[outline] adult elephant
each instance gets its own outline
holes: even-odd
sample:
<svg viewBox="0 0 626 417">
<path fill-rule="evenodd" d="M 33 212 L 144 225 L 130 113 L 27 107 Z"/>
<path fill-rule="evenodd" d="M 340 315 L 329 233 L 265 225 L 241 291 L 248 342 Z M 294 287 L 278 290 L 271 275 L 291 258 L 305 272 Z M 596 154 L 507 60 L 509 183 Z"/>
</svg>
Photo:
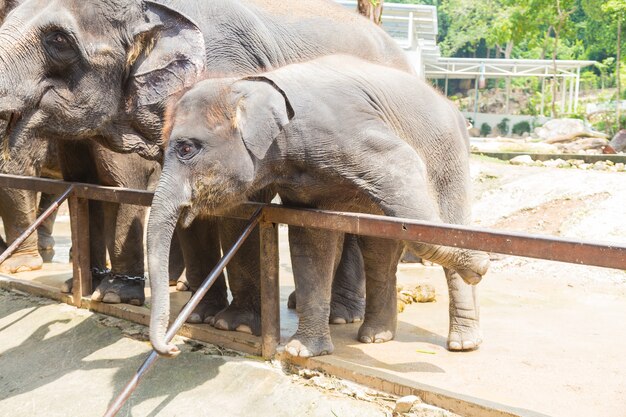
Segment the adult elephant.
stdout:
<svg viewBox="0 0 626 417">
<path fill-rule="evenodd" d="M 36 143 L 25 143 L 10 149 L 5 141 L 2 141 L 0 160 L 0 173 L 30 176 L 42 176 L 50 178 L 60 178 L 60 170 L 57 158 L 56 145 L 41 140 Z M 7 188 L 0 188 L 0 216 L 3 222 L 7 243 L 0 237 L 0 254 L 34 222 L 38 211 L 46 210 L 52 200 L 53 196 L 46 194 L 42 194 L 39 207 L 37 203 L 37 193 L 33 191 Z M 36 270 L 42 267 L 44 258 L 49 259 L 53 256 L 54 241 L 52 234 L 55 216 L 51 215 L 37 230 L 37 234 L 33 234 L 24 241 L 11 257 L 0 265 L 0 272 L 12 273 Z M 0 1 L 0 22 L 4 21 L 7 14 L 17 5 L 18 1 Z"/>
<path fill-rule="evenodd" d="M 55 196 L 47 194 L 42 194 L 38 205 L 38 193 L 33 191 L 7 188 L 0 188 L 0 217 L 3 222 L 6 239 L 6 244 L 0 237 L 0 253 L 27 229 L 35 221 L 38 212 L 46 209 L 52 201 Z M 5 152 L 0 158 L 0 173 L 29 176 L 40 176 L 50 178 L 61 178 L 55 144 L 38 140 L 34 147 L 32 143 L 27 146 L 18 146 Z M 11 273 L 30 271 L 41 269 L 44 259 L 49 259 L 53 256 L 55 243 L 52 234 L 55 217 L 54 213 L 30 236 L 23 242 L 13 255 L 0 265 L 0 272 Z"/>
<path fill-rule="evenodd" d="M 331 53 L 346 53 L 409 71 L 410 67 L 401 51 L 390 37 L 366 20 L 328 0 L 301 0 L 297 2 L 278 2 L 271 0 L 225 0 L 203 1 L 164 0 L 160 2 L 136 0 L 27 0 L 9 16 L 0 33 L 0 72 L 11 71 L 0 83 L 0 115 L 9 121 L 11 138 L 33 132 L 40 132 L 51 138 L 93 139 L 116 151 L 137 153 L 149 159 L 161 159 L 163 151 L 163 115 L 167 100 L 195 82 L 204 71 L 211 76 L 248 75 Z M 218 328 L 259 332 L 258 236 L 253 236 L 228 267 L 233 301 L 228 306 L 224 279 L 219 280 L 192 316 L 192 322 L 213 321 Z M 190 227 L 179 231 L 190 287 L 196 289 L 220 255 L 215 225 L 208 219 L 197 219 Z M 471 287 L 460 282 L 452 283 L 451 348 L 461 350 L 466 341 L 474 347 L 479 341 L 477 316 Z M 221 222 L 221 243 L 231 245 L 242 226 L 241 222 Z M 272 196 L 260 194 L 259 200 L 266 201 Z M 153 281 L 161 282 L 164 277 L 152 277 Z"/>
</svg>

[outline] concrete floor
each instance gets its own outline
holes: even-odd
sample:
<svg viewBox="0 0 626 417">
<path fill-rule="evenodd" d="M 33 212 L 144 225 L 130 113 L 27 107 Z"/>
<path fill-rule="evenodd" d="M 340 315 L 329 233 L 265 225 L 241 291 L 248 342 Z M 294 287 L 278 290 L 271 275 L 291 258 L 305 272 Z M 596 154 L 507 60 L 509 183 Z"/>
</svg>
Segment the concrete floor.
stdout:
<svg viewBox="0 0 626 417">
<path fill-rule="evenodd" d="M 0 290 L 0 416 L 33 416 L 59 417 L 76 416 L 101 416 L 109 403 L 128 381 L 151 349 L 139 326 L 42 299 Z M 243 357 L 215 356 L 213 351 L 192 344 L 183 347 L 183 353 L 175 360 L 158 360 L 118 416 L 207 416 L 216 417 L 251 416 L 327 416 L 380 417 L 390 415 L 389 411 L 375 403 L 306 385 L 306 380 L 285 374 L 282 370 L 265 362 Z M 358 386 L 355 392 L 363 392 Z"/>
</svg>

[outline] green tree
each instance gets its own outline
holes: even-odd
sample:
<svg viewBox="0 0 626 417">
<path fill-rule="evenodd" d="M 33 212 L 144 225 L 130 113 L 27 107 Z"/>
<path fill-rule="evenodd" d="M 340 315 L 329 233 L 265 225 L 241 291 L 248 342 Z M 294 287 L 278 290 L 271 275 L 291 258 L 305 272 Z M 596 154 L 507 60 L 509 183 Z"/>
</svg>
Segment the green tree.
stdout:
<svg viewBox="0 0 626 417">
<path fill-rule="evenodd" d="M 616 36 L 617 40 L 616 45 L 616 75 L 617 93 L 616 116 L 617 131 L 621 129 L 621 100 L 620 102 L 621 94 L 620 68 L 621 58 L 621 42 L 622 22 L 626 16 L 626 0 L 608 0 L 602 4 L 601 9 L 611 20 L 615 22 L 616 30 Z"/>
</svg>

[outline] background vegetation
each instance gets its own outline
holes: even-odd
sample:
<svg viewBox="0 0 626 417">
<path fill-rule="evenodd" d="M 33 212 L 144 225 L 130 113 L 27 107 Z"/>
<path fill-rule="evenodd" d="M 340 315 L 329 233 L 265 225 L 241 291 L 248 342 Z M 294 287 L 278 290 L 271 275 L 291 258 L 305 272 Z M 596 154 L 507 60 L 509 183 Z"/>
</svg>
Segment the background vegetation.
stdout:
<svg viewBox="0 0 626 417">
<path fill-rule="evenodd" d="M 595 60 L 597 64 L 584 70 L 581 76 L 581 86 L 584 91 L 598 90 L 593 99 L 599 102 L 612 103 L 614 109 L 610 117 L 614 123 L 604 120 L 603 128 L 608 131 L 613 131 L 625 125 L 616 121 L 621 120 L 619 106 L 615 106 L 615 99 L 626 99 L 626 92 L 622 91 L 626 76 L 623 49 L 622 33 L 626 14 L 626 0 L 392 0 L 397 3 L 427 4 L 438 6 L 439 36 L 438 43 L 444 56 L 535 59 L 566 59 Z M 536 95 L 540 90 L 538 81 L 517 79 L 516 84 L 529 90 L 529 94 Z M 546 102 L 550 102 L 555 93 L 549 90 Z"/>
</svg>

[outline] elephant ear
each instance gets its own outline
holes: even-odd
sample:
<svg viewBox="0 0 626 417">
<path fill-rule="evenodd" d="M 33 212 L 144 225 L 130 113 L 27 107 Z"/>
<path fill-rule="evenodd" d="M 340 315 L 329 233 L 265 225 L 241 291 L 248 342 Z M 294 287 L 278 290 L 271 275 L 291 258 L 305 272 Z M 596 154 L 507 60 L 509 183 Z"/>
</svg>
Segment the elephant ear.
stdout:
<svg viewBox="0 0 626 417">
<path fill-rule="evenodd" d="M 129 94 L 137 107 L 147 106 L 161 103 L 170 96 L 175 94 L 192 85 L 204 70 L 206 59 L 204 37 L 197 25 L 189 18 L 179 12 L 164 5 L 150 1 L 144 1 L 146 22 L 140 25 L 133 31 L 134 43 L 129 51 L 127 59 L 130 69 L 129 79 L 130 83 Z"/>
<path fill-rule="evenodd" d="M 108 147 L 118 152 L 126 153 L 133 152 L 149 159 L 160 159 L 162 155 L 163 142 L 161 138 L 163 113 L 167 100 L 194 84 L 205 69 L 206 56 L 204 38 L 199 28 L 190 18 L 167 6 L 151 1 L 143 1 L 144 13 L 144 20 L 131 29 L 132 42 L 127 52 L 126 62 L 127 68 L 127 78 L 125 104 L 128 121 L 118 121 L 115 129 L 116 133 L 105 140 Z"/>
<path fill-rule="evenodd" d="M 295 115 L 293 108 L 285 92 L 271 79 L 261 76 L 247 77 L 235 83 L 232 89 L 235 95 L 236 107 L 235 123 L 248 150 L 255 158 L 262 160 L 275 139 L 284 129 Z"/>
</svg>

